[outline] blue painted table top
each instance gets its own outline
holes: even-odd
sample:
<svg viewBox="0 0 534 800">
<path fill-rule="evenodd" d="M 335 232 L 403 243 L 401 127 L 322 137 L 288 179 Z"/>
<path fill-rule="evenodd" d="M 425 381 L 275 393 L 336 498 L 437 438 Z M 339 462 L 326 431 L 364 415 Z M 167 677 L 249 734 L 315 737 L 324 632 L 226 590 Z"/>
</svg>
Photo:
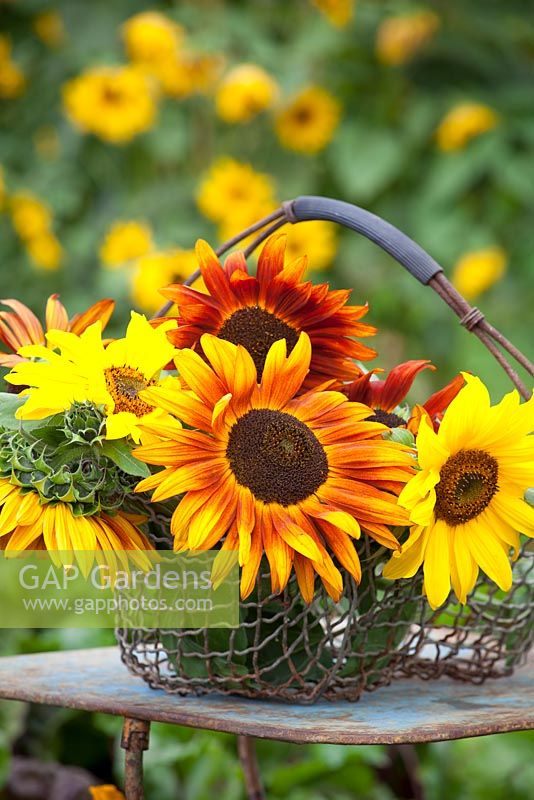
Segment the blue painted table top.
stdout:
<svg viewBox="0 0 534 800">
<path fill-rule="evenodd" d="M 291 705 L 273 701 L 253 700 L 214 695 L 199 697 L 181 697 L 152 689 L 140 679 L 130 675 L 121 662 L 117 648 L 102 648 L 90 650 L 61 652 L 0 658 L 0 698 L 82 709 L 145 720 L 160 721 L 193 727 L 295 742 L 317 742 L 341 744 L 369 744 L 435 741 L 534 728 L 534 680 L 532 664 L 519 670 L 511 677 L 488 681 L 481 687 L 447 679 L 426 682 L 416 679 L 400 680 L 389 686 L 364 695 L 358 703 L 323 701 L 311 706 Z"/>
</svg>

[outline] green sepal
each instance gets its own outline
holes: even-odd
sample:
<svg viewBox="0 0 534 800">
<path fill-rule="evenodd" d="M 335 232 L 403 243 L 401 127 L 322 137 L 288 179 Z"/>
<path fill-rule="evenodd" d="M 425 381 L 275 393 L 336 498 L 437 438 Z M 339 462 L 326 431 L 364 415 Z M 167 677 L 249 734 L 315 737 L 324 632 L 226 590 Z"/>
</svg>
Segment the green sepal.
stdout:
<svg viewBox="0 0 534 800">
<path fill-rule="evenodd" d="M 401 427 L 391 429 L 389 440 L 395 442 L 396 442 L 409 447 L 415 447 L 415 438 L 412 432 L 405 428 Z"/>
</svg>

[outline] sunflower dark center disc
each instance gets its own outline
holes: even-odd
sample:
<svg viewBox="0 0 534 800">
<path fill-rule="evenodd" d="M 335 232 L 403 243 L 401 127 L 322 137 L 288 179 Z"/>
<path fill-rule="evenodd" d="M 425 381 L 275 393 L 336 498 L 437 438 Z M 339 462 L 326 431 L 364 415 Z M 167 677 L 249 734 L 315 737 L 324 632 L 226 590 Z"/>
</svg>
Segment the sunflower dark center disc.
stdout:
<svg viewBox="0 0 534 800">
<path fill-rule="evenodd" d="M 474 450 L 462 450 L 450 457 L 440 471 L 440 480 L 436 487 L 436 499 L 435 512 L 436 518 L 443 520 L 452 526 L 460 525 L 478 516 L 489 504 L 498 489 L 498 465 L 496 460 L 485 451 L 473 449 Z"/>
<path fill-rule="evenodd" d="M 153 411 L 153 407 L 148 404 L 139 398 L 139 393 L 150 385 L 152 381 L 147 381 L 143 375 L 137 370 L 129 367 L 113 367 L 105 369 L 105 374 L 106 386 L 115 403 L 114 413 L 125 412 L 133 413 L 136 417 L 141 417 Z"/>
<path fill-rule="evenodd" d="M 368 421 L 380 423 L 385 425 L 390 428 L 402 427 L 406 427 L 406 420 L 394 413 L 388 412 L 378 408 L 374 410 L 374 414 L 367 418 Z"/>
<path fill-rule="evenodd" d="M 310 428 L 290 414 L 268 409 L 258 409 L 250 411 L 238 420 L 231 430 L 226 455 L 238 483 L 249 488 L 256 498 L 266 503 L 276 503 L 286 506 L 300 502 L 312 494 L 326 481 L 328 474 L 328 462 L 324 449 Z"/>
<path fill-rule="evenodd" d="M 281 339 L 286 339 L 288 354 L 292 351 L 298 340 L 298 333 L 295 329 L 273 314 L 255 305 L 237 310 L 224 322 L 218 333 L 218 337 L 234 344 L 239 344 L 245 347 L 252 357 L 256 367 L 259 381 L 262 377 L 266 356 L 272 344 Z"/>
</svg>

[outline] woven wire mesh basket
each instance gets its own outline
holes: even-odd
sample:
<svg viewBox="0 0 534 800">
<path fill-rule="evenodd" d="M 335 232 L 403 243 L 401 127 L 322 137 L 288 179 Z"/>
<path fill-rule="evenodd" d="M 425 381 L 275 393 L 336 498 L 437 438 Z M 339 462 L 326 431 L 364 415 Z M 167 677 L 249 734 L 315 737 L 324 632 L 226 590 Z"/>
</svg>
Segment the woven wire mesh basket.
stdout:
<svg viewBox="0 0 534 800">
<path fill-rule="evenodd" d="M 506 597 L 495 585 L 481 577 L 466 608 L 452 602 L 433 613 L 421 593 L 421 581 L 405 580 L 393 583 L 382 580 L 369 552 L 360 554 L 367 561 L 360 586 L 344 572 L 345 591 L 342 600 L 337 604 L 320 588 L 310 606 L 303 604 L 294 576 L 281 595 L 270 594 L 270 576 L 266 570 L 259 575 L 253 596 L 240 604 L 240 627 L 236 629 L 165 630 L 141 628 L 118 628 L 117 633 L 123 661 L 132 673 L 143 678 L 151 687 L 182 695 L 217 693 L 309 703 L 321 698 L 357 700 L 364 690 L 375 690 L 397 678 L 415 675 L 428 680 L 444 675 L 478 684 L 486 679 L 508 675 L 524 660 L 533 640 L 534 551 L 525 548 L 514 567 L 514 586 Z"/>
<path fill-rule="evenodd" d="M 208 629 L 168 630 L 126 626 L 133 621 L 122 619 L 116 632 L 122 659 L 130 672 L 143 678 L 151 687 L 182 695 L 216 693 L 310 703 L 320 698 L 357 700 L 365 690 L 374 690 L 402 677 L 417 676 L 428 681 L 444 675 L 480 685 L 486 679 L 510 675 L 515 667 L 525 661 L 534 637 L 534 546 L 525 544 L 513 566 L 514 584 L 507 595 L 481 575 L 466 607 L 458 604 L 452 596 L 444 607 L 432 612 L 422 592 L 422 579 L 386 581 L 380 575 L 383 564 L 373 553 L 368 538 L 358 543 L 363 572 L 360 586 L 342 569 L 345 589 L 341 600 L 336 604 L 321 587 L 310 605 L 303 603 L 294 574 L 282 594 L 272 595 L 267 563 L 263 561 L 253 594 L 240 604 L 240 627 L 236 629 Z M 389 252 L 422 283 L 431 286 L 453 309 L 467 329 L 474 332 L 495 357 L 524 397 L 529 395 L 515 371 L 496 347 L 496 342 L 532 373 L 532 364 L 454 290 L 439 267 L 421 248 L 386 222 L 357 207 L 324 198 L 299 198 L 227 244 L 223 251 L 254 231 L 260 231 L 249 252 L 282 224 L 309 219 L 328 219 L 360 232 Z M 169 518 L 147 505 L 156 546 L 168 549 Z"/>
</svg>

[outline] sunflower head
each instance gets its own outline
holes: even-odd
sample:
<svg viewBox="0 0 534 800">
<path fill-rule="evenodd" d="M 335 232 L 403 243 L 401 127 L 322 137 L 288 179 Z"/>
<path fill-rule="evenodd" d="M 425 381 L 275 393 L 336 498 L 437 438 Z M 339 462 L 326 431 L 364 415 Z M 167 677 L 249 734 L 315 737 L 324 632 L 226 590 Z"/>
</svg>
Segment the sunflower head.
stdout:
<svg viewBox="0 0 534 800">
<path fill-rule="evenodd" d="M 411 414 L 407 406 L 401 406 L 405 400 L 416 376 L 425 369 L 436 370 L 429 360 L 412 360 L 400 364 L 393 368 L 385 379 L 379 379 L 374 376 L 382 370 L 374 369 L 358 377 L 345 388 L 350 400 L 362 402 L 370 406 L 373 410 L 372 420 L 380 422 L 391 428 L 408 427 L 413 433 L 417 433 L 421 417 L 426 416 L 437 430 L 445 410 L 464 385 L 464 378 L 459 374 L 442 389 L 430 396 L 423 406 L 415 406 Z"/>
<path fill-rule="evenodd" d="M 401 492 L 399 503 L 408 510 L 414 527 L 400 554 L 389 562 L 384 571 L 387 578 L 412 577 L 424 561 L 425 588 L 431 607 L 439 607 L 446 599 L 452 586 L 459 600 L 464 603 L 475 584 L 480 567 L 504 592 L 510 589 L 512 578 L 509 555 L 511 549 L 517 555 L 519 548 L 519 533 L 534 535 L 534 509 L 525 502 L 525 492 L 534 482 L 534 439 L 530 434 L 534 427 L 534 398 L 521 405 L 516 391 L 511 392 L 497 406 L 491 406 L 487 389 L 479 379 L 464 373 L 466 384 L 447 409 L 437 433 L 432 428 L 427 418 L 422 417 L 416 443 L 420 470 Z"/>
<path fill-rule="evenodd" d="M 233 253 L 222 267 L 211 247 L 201 240 L 197 245 L 197 254 L 207 293 L 202 293 L 181 285 L 174 285 L 162 290 L 162 294 L 175 302 L 179 310 L 178 327 L 168 335 L 177 348 L 200 349 L 202 333 L 210 333 L 225 341 L 244 347 L 250 355 L 261 380 L 269 350 L 276 341 L 284 340 L 289 354 L 294 350 L 302 332 L 306 333 L 313 345 L 309 372 L 302 385 L 307 389 L 330 380 L 331 384 L 353 378 L 361 372 L 352 359 L 367 360 L 375 356 L 377 352 L 351 337 L 369 337 L 376 329 L 359 321 L 367 313 L 367 306 L 348 306 L 350 291 L 330 290 L 328 284 L 315 285 L 302 279 L 306 269 L 306 258 L 302 257 L 290 263 L 285 264 L 286 235 L 278 235 L 270 238 L 260 254 L 256 276 L 250 274 L 243 253 Z"/>
<path fill-rule="evenodd" d="M 175 351 L 167 338 L 167 332 L 176 325 L 171 319 L 155 330 L 142 315 L 133 312 L 125 337 L 112 342 L 106 347 L 102 339 L 100 322 L 93 324 L 79 336 L 71 332 L 57 330 L 49 331 L 46 336 L 49 347 L 34 345 L 23 347 L 18 351 L 20 355 L 33 361 L 17 364 L 6 377 L 6 381 L 17 386 L 29 387 L 21 393 L 27 398 L 17 411 L 17 418 L 38 420 L 69 409 L 75 403 L 88 402 L 103 410 L 106 418 L 106 438 L 119 439 L 130 436 L 136 441 L 140 440 L 139 423 L 161 415 L 140 398 L 141 392 L 159 381 L 161 370 L 171 361 Z"/>
<path fill-rule="evenodd" d="M 175 359 L 180 375 L 189 389 L 172 393 L 165 387 L 148 388 L 142 398 L 181 419 L 190 429 L 174 430 L 156 422 L 145 427 L 158 440 L 134 451 L 143 462 L 165 467 L 139 484 L 138 491 L 154 490 L 153 501 L 185 494 L 174 513 L 171 526 L 177 549 L 209 549 L 222 541 L 222 549 L 237 550 L 243 570 L 241 590 L 244 598 L 252 591 L 263 553 L 269 561 L 273 591 L 283 590 L 294 567 L 304 599 L 312 601 L 315 574 L 319 575 L 332 597 L 339 599 L 343 580 L 333 558 L 359 581 L 361 574 L 359 559 L 352 540 L 359 537 L 362 529 L 389 549 L 399 546 L 388 525 L 407 523 L 407 513 L 398 507 L 396 494 L 410 476 L 412 460 L 406 448 L 383 439 L 384 425 L 365 421 L 371 410 L 335 391 L 301 391 L 312 357 L 311 339 L 302 331 L 291 350 L 283 337 L 269 348 L 260 377 L 251 353 L 244 347 L 209 334 L 201 337 L 204 357 L 190 349 L 179 350 Z"/>
</svg>

